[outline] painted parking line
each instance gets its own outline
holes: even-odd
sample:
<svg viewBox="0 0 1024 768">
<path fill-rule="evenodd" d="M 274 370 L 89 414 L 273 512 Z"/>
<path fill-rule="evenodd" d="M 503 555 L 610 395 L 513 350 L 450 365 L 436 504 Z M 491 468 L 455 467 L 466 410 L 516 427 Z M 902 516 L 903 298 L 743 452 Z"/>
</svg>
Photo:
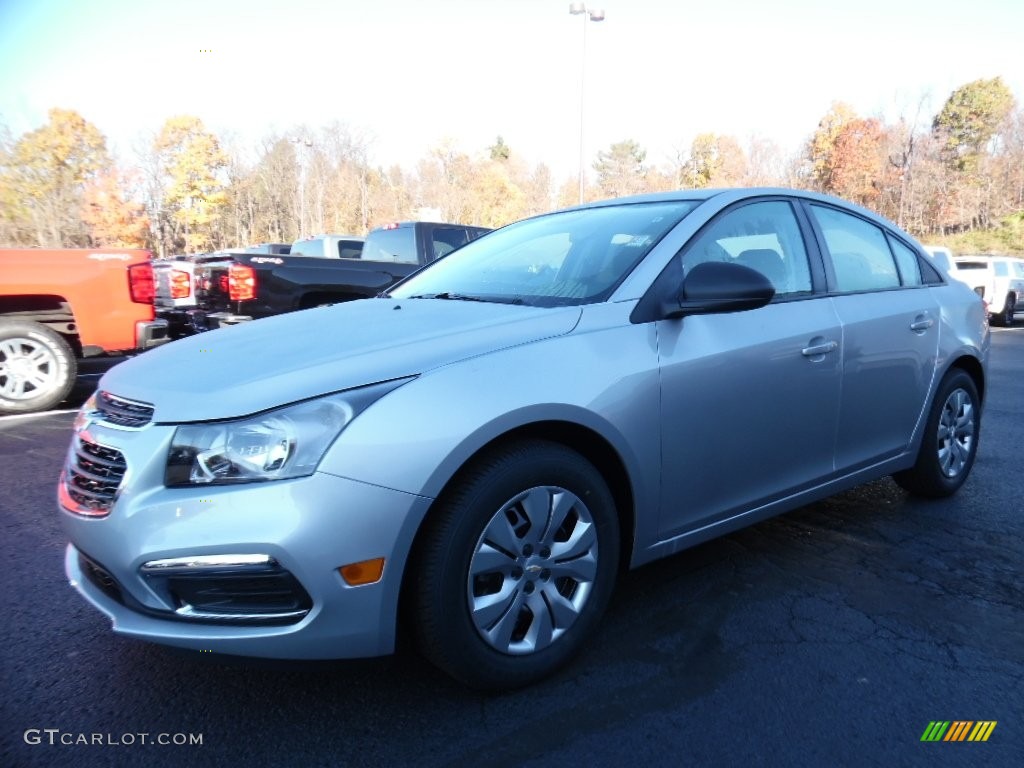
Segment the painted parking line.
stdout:
<svg viewBox="0 0 1024 768">
<path fill-rule="evenodd" d="M 0 416 L 0 425 L 31 419 L 53 415 L 66 414 L 73 414 L 78 412 L 79 408 L 71 408 L 69 409 L 60 409 L 24 414 L 17 414 L 5 416 Z"/>
</svg>

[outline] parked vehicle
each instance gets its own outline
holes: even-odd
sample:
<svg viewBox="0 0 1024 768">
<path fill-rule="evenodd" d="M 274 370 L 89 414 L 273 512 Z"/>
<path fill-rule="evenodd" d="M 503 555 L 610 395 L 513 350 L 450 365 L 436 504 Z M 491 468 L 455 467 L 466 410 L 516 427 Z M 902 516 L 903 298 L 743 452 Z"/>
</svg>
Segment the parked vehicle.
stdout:
<svg viewBox="0 0 1024 768">
<path fill-rule="evenodd" d="M 166 323 L 154 318 L 154 283 L 149 251 L 110 249 L 0 249 L 0 416 L 50 409 L 67 397 L 75 382 L 79 358 L 140 351 L 167 341 Z"/>
<path fill-rule="evenodd" d="M 954 256 L 953 261 L 953 274 L 980 295 L 987 304 L 989 315 L 993 323 L 1008 327 L 1013 325 L 1015 312 L 1024 298 L 1024 259 L 989 254 Z"/>
<path fill-rule="evenodd" d="M 923 246 L 926 253 L 940 269 L 944 273 L 950 273 L 953 269 L 953 254 L 951 250 L 942 246 L 936 246 L 927 245 Z"/>
<path fill-rule="evenodd" d="M 327 235 L 296 242 L 288 255 L 258 256 L 236 251 L 222 252 L 203 259 L 196 271 L 196 311 L 191 313 L 187 325 L 194 330 L 207 330 L 303 309 L 375 296 L 435 257 L 438 251 L 448 252 L 458 245 L 491 230 L 460 225 L 416 222 L 392 225 L 379 231 L 400 234 L 401 242 L 396 244 L 386 238 L 382 241 L 376 229 L 365 240 L 351 236 Z"/>
<path fill-rule="evenodd" d="M 531 683 L 576 657 L 597 627 L 621 567 L 635 567 L 886 474 L 917 496 L 941 497 L 955 493 L 969 476 L 978 446 L 990 344 L 982 301 L 968 287 L 941 274 L 909 235 L 867 210 L 816 193 L 771 189 L 687 191 L 612 200 L 536 217 L 503 228 L 426 267 L 379 298 L 291 314 L 175 343 L 109 371 L 79 417 L 59 486 L 61 516 L 70 540 L 64 567 L 72 585 L 125 635 L 187 648 L 278 658 L 362 657 L 393 650 L 400 611 L 428 659 L 470 686 L 497 690 Z"/>
</svg>

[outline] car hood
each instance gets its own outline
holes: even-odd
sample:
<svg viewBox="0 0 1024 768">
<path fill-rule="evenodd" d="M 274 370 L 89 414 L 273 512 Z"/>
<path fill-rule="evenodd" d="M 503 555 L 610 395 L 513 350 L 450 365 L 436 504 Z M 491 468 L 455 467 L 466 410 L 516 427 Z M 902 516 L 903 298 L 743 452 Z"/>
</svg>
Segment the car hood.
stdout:
<svg viewBox="0 0 1024 768">
<path fill-rule="evenodd" d="M 502 304 L 428 299 L 367 299 L 267 318 L 182 339 L 147 352 L 112 368 L 100 381 L 99 388 L 114 395 L 155 405 L 153 422 L 187 422 L 238 417 L 336 391 L 417 374 L 444 365 L 497 350 L 569 333 L 581 317 L 580 307 L 535 308 Z"/>
</svg>

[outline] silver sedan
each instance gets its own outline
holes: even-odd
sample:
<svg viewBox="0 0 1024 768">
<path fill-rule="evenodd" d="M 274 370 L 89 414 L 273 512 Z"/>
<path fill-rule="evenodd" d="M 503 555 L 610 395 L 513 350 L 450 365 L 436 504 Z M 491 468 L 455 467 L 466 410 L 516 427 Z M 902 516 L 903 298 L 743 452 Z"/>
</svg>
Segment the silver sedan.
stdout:
<svg viewBox="0 0 1024 768">
<path fill-rule="evenodd" d="M 113 368 L 80 414 L 58 488 L 62 519 L 70 539 L 64 567 L 73 585 L 125 635 L 188 648 L 277 658 L 334 658 L 391 653 L 402 613 L 426 657 L 471 687 L 498 689 L 529 684 L 574 658 L 595 630 L 619 573 L 866 481 L 890 474 L 911 493 L 933 497 L 955 493 L 971 471 L 978 445 L 989 342 L 984 305 L 967 286 L 937 271 L 915 239 L 878 216 L 834 198 L 782 189 L 692 191 L 612 200 L 531 218 L 486 235 L 409 277 L 386 296 L 261 320 L 175 342 Z"/>
</svg>

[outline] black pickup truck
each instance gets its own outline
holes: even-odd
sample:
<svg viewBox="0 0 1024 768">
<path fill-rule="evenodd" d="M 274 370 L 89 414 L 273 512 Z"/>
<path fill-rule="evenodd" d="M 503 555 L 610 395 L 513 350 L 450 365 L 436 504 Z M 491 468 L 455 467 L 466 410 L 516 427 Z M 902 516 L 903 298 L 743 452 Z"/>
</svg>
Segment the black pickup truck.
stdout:
<svg viewBox="0 0 1024 768">
<path fill-rule="evenodd" d="M 312 307 L 374 296 L 431 261 L 490 231 L 485 228 L 433 222 L 403 222 L 377 228 L 369 233 L 357 258 L 279 254 L 257 254 L 241 251 L 225 251 L 196 263 L 194 279 L 196 306 L 182 310 L 184 324 L 191 333 Z"/>
</svg>

